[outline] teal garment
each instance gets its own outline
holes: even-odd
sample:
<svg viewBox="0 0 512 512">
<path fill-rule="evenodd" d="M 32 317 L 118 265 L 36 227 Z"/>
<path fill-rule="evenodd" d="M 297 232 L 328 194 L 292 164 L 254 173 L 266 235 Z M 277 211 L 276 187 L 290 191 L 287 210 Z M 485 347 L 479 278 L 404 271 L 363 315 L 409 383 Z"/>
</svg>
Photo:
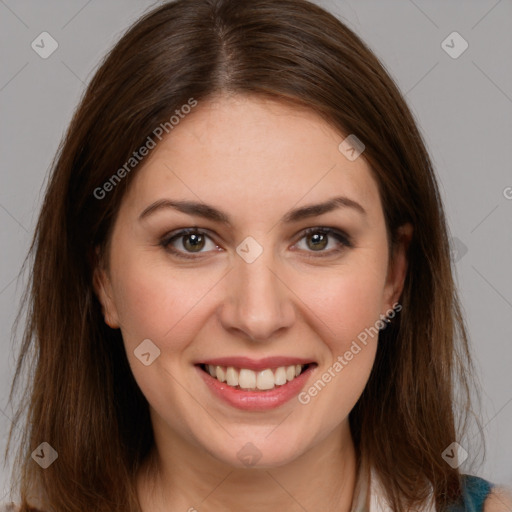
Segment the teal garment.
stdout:
<svg viewBox="0 0 512 512">
<path fill-rule="evenodd" d="M 482 512 L 483 510 L 484 502 L 494 486 L 494 484 L 476 476 L 468 475 L 462 475 L 463 483 L 463 502 L 456 503 L 448 507 L 448 512 Z"/>
</svg>

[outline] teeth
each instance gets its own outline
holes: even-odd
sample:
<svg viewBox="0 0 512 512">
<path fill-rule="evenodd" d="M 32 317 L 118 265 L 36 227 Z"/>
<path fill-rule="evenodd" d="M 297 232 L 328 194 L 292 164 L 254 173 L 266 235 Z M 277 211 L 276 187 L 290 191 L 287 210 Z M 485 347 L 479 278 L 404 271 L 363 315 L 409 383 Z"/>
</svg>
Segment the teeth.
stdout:
<svg viewBox="0 0 512 512">
<path fill-rule="evenodd" d="M 239 372 L 239 386 L 243 389 L 252 389 L 256 388 L 256 374 L 254 371 L 247 369 L 241 369 Z"/>
<path fill-rule="evenodd" d="M 306 365 L 294 365 L 279 367 L 274 370 L 266 369 L 258 372 L 248 369 L 239 369 L 232 367 L 226 367 L 207 365 L 207 370 L 210 375 L 221 382 L 225 382 L 230 386 L 237 388 L 248 390 L 270 390 L 275 388 L 275 386 L 281 386 L 292 380 L 300 375 Z"/>
<path fill-rule="evenodd" d="M 282 385 L 286 384 L 287 380 L 286 370 L 285 367 L 280 367 L 275 371 L 274 380 L 276 385 Z"/>
<path fill-rule="evenodd" d="M 216 369 L 216 378 L 221 382 L 225 382 L 226 380 L 226 373 L 223 367 L 217 366 Z"/>
<path fill-rule="evenodd" d="M 275 385 L 275 379 L 274 374 L 271 369 L 267 369 L 259 372 L 258 371 L 256 384 L 258 389 L 262 390 L 266 390 L 273 389 Z"/>
<path fill-rule="evenodd" d="M 238 386 L 239 382 L 239 378 L 238 373 L 233 367 L 228 367 L 226 371 L 226 378 L 227 384 L 234 387 Z"/>
</svg>

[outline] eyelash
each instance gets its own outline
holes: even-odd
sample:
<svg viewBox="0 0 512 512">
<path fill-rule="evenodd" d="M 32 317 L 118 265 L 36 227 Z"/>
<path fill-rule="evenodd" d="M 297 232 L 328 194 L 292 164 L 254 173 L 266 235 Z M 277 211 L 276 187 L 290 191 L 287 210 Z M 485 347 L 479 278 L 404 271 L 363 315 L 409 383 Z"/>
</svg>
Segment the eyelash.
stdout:
<svg viewBox="0 0 512 512">
<path fill-rule="evenodd" d="M 332 256 L 333 254 L 342 253 L 345 249 L 354 247 L 350 237 L 341 231 L 327 227 L 313 227 L 303 231 L 297 243 L 310 234 L 321 233 L 335 238 L 342 247 L 328 251 L 319 251 L 316 255 L 307 256 L 312 258 Z M 193 234 L 205 236 L 211 239 L 207 232 L 196 228 L 187 228 L 176 233 L 172 233 L 164 237 L 159 243 L 164 249 L 180 258 L 187 259 L 198 259 L 198 256 L 191 256 L 181 251 L 174 248 L 171 244 L 176 240 Z M 315 251 L 305 251 L 314 253 Z"/>
</svg>

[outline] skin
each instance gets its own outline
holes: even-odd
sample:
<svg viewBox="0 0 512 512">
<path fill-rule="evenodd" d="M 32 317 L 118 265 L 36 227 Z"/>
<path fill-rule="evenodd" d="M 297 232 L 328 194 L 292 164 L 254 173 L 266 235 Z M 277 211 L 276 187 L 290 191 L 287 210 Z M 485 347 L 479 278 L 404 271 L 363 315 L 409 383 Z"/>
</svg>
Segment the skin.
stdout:
<svg viewBox="0 0 512 512">
<path fill-rule="evenodd" d="M 243 510 L 251 512 L 267 510 L 270 502 L 276 510 L 350 510 L 356 478 L 356 459 L 347 417 L 366 385 L 374 360 L 378 340 L 374 338 L 305 406 L 295 398 L 274 410 L 259 412 L 238 410 L 213 397 L 193 365 L 197 360 L 225 356 L 247 356 L 255 359 L 278 355 L 303 357 L 319 364 L 304 389 L 308 388 L 345 352 L 364 329 L 374 325 L 398 301 L 407 270 L 406 249 L 412 235 L 411 226 L 403 226 L 394 257 L 390 258 L 384 215 L 377 184 L 363 155 L 351 162 L 337 149 L 344 137 L 312 111 L 252 96 L 224 95 L 198 105 L 147 157 L 125 196 L 114 226 L 108 255 L 95 272 L 94 283 L 108 326 L 121 329 L 133 375 L 149 403 L 155 436 L 154 471 L 147 463 L 138 476 L 138 491 L 144 512 L 170 510 Z M 139 221 L 142 210 L 162 198 L 201 201 L 227 212 L 231 226 L 165 207 Z M 341 194 L 362 205 L 365 215 L 347 206 L 291 224 L 281 223 L 280 218 L 293 208 L 319 203 Z M 196 259 L 180 259 L 158 243 L 168 234 L 192 226 L 209 232 L 198 253 L 190 249 L 190 238 L 175 239 L 172 246 Z M 303 230 L 325 226 L 348 233 L 352 246 L 346 248 L 331 235 L 321 248 Z M 150 339 L 162 351 L 150 366 L 143 365 L 133 352 L 144 339 Z M 236 253 L 237 246 L 250 235 L 263 247 L 263 253 L 250 264 Z M 262 455 L 256 465 L 247 468 L 236 454 L 249 441 Z"/>
</svg>

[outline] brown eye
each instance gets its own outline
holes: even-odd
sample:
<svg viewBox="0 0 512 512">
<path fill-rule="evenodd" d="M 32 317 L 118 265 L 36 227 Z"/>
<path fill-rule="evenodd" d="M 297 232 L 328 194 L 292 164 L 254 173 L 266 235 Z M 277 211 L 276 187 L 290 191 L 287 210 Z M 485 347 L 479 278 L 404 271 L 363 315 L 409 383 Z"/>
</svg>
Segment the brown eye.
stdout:
<svg viewBox="0 0 512 512">
<path fill-rule="evenodd" d="M 318 232 L 311 235 L 309 235 L 306 237 L 310 242 L 307 244 L 309 248 L 315 251 L 324 249 L 328 244 L 328 235 L 322 232 Z"/>
<path fill-rule="evenodd" d="M 298 247 L 308 253 L 318 253 L 313 256 L 329 256 L 343 251 L 353 246 L 349 236 L 337 230 L 330 228 L 317 227 L 307 229 L 299 241 L 306 240 L 305 244 L 306 248 Z M 324 250 L 330 245 L 332 246 L 331 250 Z"/>
<path fill-rule="evenodd" d="M 194 228 L 190 228 L 169 234 L 161 240 L 159 244 L 167 251 L 179 257 L 191 259 L 214 250 L 221 250 L 206 232 Z M 323 228 L 315 227 L 304 231 L 302 237 L 299 241 L 299 245 L 302 240 L 306 240 L 306 248 L 300 247 L 298 248 L 306 253 L 317 253 L 313 256 L 331 256 L 341 252 L 353 246 L 348 235 L 333 228 Z M 334 246 L 329 250 L 324 250 L 331 245 Z M 211 245 L 208 250 L 208 241 Z"/>
<path fill-rule="evenodd" d="M 195 229 L 185 229 L 173 234 L 168 235 L 160 241 L 160 245 L 165 248 L 168 252 L 175 254 L 179 257 L 188 258 L 194 258 L 193 254 L 201 254 L 214 250 L 218 247 L 205 232 Z M 209 240 L 210 242 L 210 248 L 207 247 Z"/>
<path fill-rule="evenodd" d="M 195 252 L 199 251 L 203 248 L 205 244 L 205 240 L 203 234 L 188 234 L 190 235 L 185 235 L 181 237 L 183 246 L 187 251 Z"/>
</svg>

